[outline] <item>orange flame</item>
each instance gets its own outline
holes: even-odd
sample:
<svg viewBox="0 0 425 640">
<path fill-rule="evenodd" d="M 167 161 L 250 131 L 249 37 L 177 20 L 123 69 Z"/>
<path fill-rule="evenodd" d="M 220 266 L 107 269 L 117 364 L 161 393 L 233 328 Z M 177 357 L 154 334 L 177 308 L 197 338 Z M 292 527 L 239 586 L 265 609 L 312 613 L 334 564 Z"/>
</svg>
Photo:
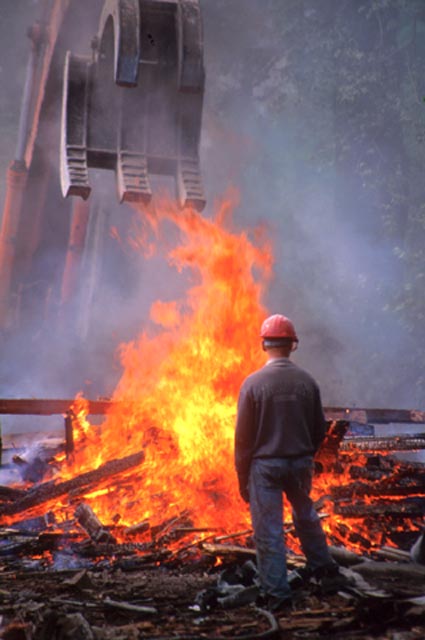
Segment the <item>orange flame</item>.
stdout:
<svg viewBox="0 0 425 640">
<path fill-rule="evenodd" d="M 207 219 L 191 209 L 180 211 L 168 203 L 149 213 L 153 222 L 153 229 L 160 236 L 172 224 L 179 233 L 179 244 L 168 252 L 168 262 L 180 273 L 187 272 L 191 285 L 183 299 L 155 302 L 150 309 L 151 330 L 147 329 L 133 342 L 119 346 L 123 373 L 112 399 L 119 402 L 99 428 L 87 425 L 82 398 L 76 400 L 74 411 L 79 416 L 74 464 L 68 470 L 69 476 L 98 466 L 102 463 L 144 449 L 146 456 L 143 466 L 120 477 L 118 488 L 84 496 L 105 524 L 119 514 L 121 523 L 130 524 L 149 518 L 160 521 L 188 508 L 196 526 L 221 526 L 229 530 L 247 521 L 247 512 L 239 498 L 233 464 L 233 437 L 237 395 L 242 379 L 264 363 L 258 335 L 260 324 L 266 313 L 260 299 L 272 272 L 272 253 L 266 242 L 256 247 L 247 234 L 228 231 L 234 201 L 230 198 L 222 203 L 213 219 Z M 145 211 L 139 220 L 146 225 Z M 147 240 L 149 256 L 152 247 Z"/>
</svg>

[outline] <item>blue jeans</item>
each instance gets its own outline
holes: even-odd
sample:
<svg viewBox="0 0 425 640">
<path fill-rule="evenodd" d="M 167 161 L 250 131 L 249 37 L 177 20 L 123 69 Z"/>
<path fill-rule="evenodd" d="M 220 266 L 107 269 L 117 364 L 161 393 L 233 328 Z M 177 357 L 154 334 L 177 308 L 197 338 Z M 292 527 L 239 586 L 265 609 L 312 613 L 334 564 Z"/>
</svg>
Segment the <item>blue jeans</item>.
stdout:
<svg viewBox="0 0 425 640">
<path fill-rule="evenodd" d="M 287 578 L 286 551 L 283 529 L 283 492 L 285 493 L 292 507 L 293 522 L 309 567 L 313 570 L 326 566 L 335 564 L 329 553 L 325 535 L 309 494 L 311 489 L 313 470 L 313 457 L 308 456 L 299 458 L 289 458 L 253 459 L 250 471 L 249 484 L 250 508 L 257 554 L 257 562 L 261 585 L 267 597 L 280 600 L 290 597 L 291 593 Z"/>
</svg>

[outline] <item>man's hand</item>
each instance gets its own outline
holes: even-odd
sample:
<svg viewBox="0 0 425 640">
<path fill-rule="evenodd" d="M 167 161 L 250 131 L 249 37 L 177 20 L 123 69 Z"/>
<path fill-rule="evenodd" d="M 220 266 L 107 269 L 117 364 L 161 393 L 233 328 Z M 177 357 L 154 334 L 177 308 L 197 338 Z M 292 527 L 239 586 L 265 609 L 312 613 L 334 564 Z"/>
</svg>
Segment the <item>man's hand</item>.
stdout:
<svg viewBox="0 0 425 640">
<path fill-rule="evenodd" d="M 249 495 L 248 482 L 242 479 L 239 479 L 239 491 L 241 496 L 244 501 L 244 502 L 249 503 Z"/>
<path fill-rule="evenodd" d="M 245 503 L 249 503 L 249 492 L 248 488 L 240 488 L 240 494 Z"/>
</svg>

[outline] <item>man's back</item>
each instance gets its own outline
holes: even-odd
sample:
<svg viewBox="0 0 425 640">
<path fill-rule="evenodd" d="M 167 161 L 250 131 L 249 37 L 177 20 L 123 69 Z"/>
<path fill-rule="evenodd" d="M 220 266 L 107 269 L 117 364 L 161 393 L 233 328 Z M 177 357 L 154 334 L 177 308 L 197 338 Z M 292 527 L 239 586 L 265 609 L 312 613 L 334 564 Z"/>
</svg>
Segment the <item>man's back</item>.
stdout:
<svg viewBox="0 0 425 640">
<path fill-rule="evenodd" d="M 250 449 L 250 458 L 275 458 L 296 457 L 306 455 L 314 455 L 323 440 L 325 433 L 325 424 L 318 385 L 309 374 L 286 358 L 278 358 L 268 362 L 263 368 L 250 375 L 243 384 L 240 392 L 236 433 L 236 449 Z"/>
</svg>

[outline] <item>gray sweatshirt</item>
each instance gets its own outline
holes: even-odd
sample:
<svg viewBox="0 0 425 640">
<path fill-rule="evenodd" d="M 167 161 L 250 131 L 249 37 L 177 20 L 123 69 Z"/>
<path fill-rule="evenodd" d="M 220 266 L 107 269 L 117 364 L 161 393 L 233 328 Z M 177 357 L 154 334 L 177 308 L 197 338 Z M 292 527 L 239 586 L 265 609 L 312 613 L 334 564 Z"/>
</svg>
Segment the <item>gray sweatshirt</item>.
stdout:
<svg viewBox="0 0 425 640">
<path fill-rule="evenodd" d="M 247 486 L 250 466 L 252 458 L 282 458 L 314 455 L 325 437 L 326 427 L 322 406 L 319 387 L 311 375 L 286 358 L 278 358 L 267 363 L 264 367 L 247 377 L 240 389 L 235 436 L 235 465 L 241 486 Z"/>
</svg>

